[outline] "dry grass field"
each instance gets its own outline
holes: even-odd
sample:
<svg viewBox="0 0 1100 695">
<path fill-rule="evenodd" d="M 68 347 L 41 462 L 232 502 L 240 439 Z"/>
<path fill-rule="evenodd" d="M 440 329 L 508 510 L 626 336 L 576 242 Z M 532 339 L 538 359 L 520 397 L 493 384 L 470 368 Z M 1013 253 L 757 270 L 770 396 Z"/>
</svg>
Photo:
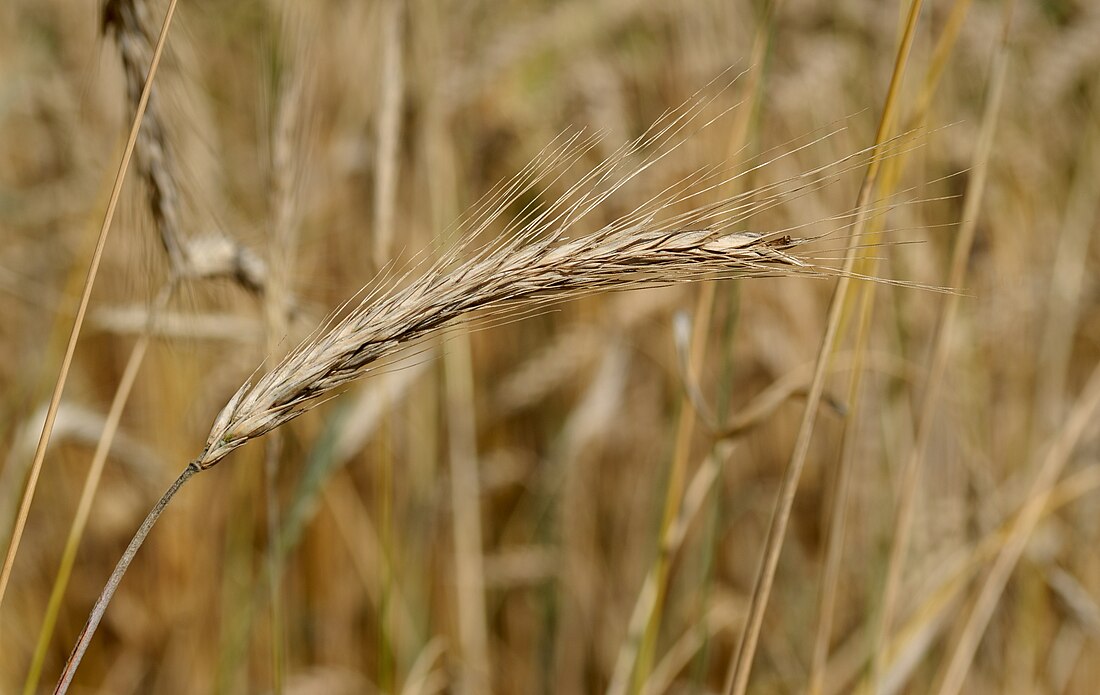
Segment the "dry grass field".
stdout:
<svg viewBox="0 0 1100 695">
<path fill-rule="evenodd" d="M 164 26 L 170 0 L 3 0 L 0 4 L 0 395 L 0 693 L 217 693 L 515 693 L 1095 694 L 1100 678 L 1100 4 L 1091 0 L 689 0 L 285 0 L 181 0 Z M 178 475 L 179 487 L 91 628 L 84 623 L 141 521 Z M 105 215 L 109 231 L 88 292 Z"/>
</svg>

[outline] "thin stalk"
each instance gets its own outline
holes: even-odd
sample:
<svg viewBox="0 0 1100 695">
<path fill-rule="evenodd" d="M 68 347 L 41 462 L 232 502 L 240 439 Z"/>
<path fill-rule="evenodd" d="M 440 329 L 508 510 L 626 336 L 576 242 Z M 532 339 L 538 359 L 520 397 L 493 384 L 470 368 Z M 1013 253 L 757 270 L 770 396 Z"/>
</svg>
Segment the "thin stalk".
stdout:
<svg viewBox="0 0 1100 695">
<path fill-rule="evenodd" d="M 889 138 L 898 104 L 900 89 L 923 0 L 912 0 L 897 55 L 890 84 L 876 135 L 875 148 L 857 199 L 857 216 L 849 242 L 841 274 L 831 300 L 826 329 L 819 352 L 814 375 L 794 451 L 784 474 L 766 540 L 763 559 L 755 581 L 749 609 L 749 616 L 740 645 L 727 673 L 724 693 L 743 695 L 747 688 L 757 644 L 798 484 L 808 452 L 819 404 L 823 395 L 825 375 L 837 339 L 841 313 L 845 305 L 861 236 L 868 217 L 868 207 L 881 163 L 882 146 Z"/>
<path fill-rule="evenodd" d="M 105 585 L 91 612 L 74 648 L 67 661 L 54 690 L 54 695 L 63 695 L 67 692 L 78 667 L 102 619 L 107 607 L 136 554 L 164 510 L 184 484 L 195 474 L 201 470 L 197 462 L 193 461 L 186 467 L 153 507 L 132 539 Z"/>
<path fill-rule="evenodd" d="M 0 606 L 2 604 L 40 475 L 47 446 L 55 424 L 58 410 L 90 299 L 113 217 L 134 150 L 157 70 L 178 0 L 170 0 L 154 51 L 148 74 L 134 117 L 121 162 L 118 168 L 96 245 L 91 258 L 87 277 L 57 379 L 48 408 L 46 417 L 36 450 L 28 480 L 0 576 Z"/>
<path fill-rule="evenodd" d="M 277 489 L 278 474 L 283 447 L 283 438 L 281 430 L 277 430 L 266 440 L 264 458 L 264 476 L 265 516 L 267 539 L 267 550 L 265 564 L 266 581 L 270 600 L 269 607 L 271 650 L 272 690 L 275 695 L 281 695 L 285 689 L 285 647 L 286 639 L 281 582 L 280 561 L 277 550 L 281 520 Z"/>
<path fill-rule="evenodd" d="M 372 260 L 376 268 L 384 267 L 392 258 L 394 245 L 394 215 L 399 165 L 398 150 L 401 134 L 401 115 L 404 84 L 403 47 L 405 0 L 387 0 L 383 5 L 382 38 L 382 79 L 380 88 L 376 135 L 378 146 L 374 187 L 373 233 L 374 255 Z"/>
<path fill-rule="evenodd" d="M 663 515 L 658 537 L 664 539 L 679 513 L 691 453 L 696 421 L 696 412 L 685 395 L 681 400 L 673 460 L 666 485 L 666 495 Z M 653 664 L 662 608 L 667 590 L 671 559 L 668 544 L 662 543 L 659 548 L 651 571 L 654 595 L 638 654 L 631 692 L 639 692 L 648 678 Z M 691 357 L 688 367 L 692 373 L 686 376 L 690 383 L 698 383 L 701 365 L 705 358 L 707 344 L 716 291 L 716 282 L 708 282 L 701 285 L 696 304 L 695 318 L 690 347 Z"/>
<path fill-rule="evenodd" d="M 922 462 L 929 438 L 940 386 L 946 370 L 955 322 L 961 297 L 957 294 L 947 295 L 937 331 L 928 379 L 920 409 L 915 444 L 900 474 L 901 485 L 894 526 L 894 540 L 888 562 L 876 643 L 881 644 L 889 637 L 911 533 L 915 494 Z M 948 283 L 952 288 L 963 285 L 980 209 L 1007 70 L 1008 56 L 1007 38 L 1009 21 L 1006 14 L 1006 23 L 1001 45 L 995 57 L 990 84 L 990 92 L 975 153 L 974 167 L 962 214 L 962 222 L 955 244 Z M 883 655 L 875 658 L 875 673 L 881 672 Z"/>
<path fill-rule="evenodd" d="M 672 462 L 666 487 L 665 505 L 657 538 L 665 538 L 679 513 L 696 424 L 696 411 L 685 392 L 681 400 Z M 764 65 L 771 34 L 771 19 L 782 0 L 777 0 L 765 8 L 763 20 L 755 35 L 750 66 L 746 86 L 746 103 L 741 106 L 732 129 L 729 146 L 731 156 L 743 150 L 747 143 L 753 116 L 758 106 Z M 639 650 L 632 683 L 632 692 L 639 692 L 647 681 L 654 662 L 662 611 L 668 586 L 670 557 L 663 551 L 663 544 L 654 561 L 653 573 L 656 593 L 652 606 L 652 614 L 646 622 Z M 687 383 L 698 383 L 701 369 L 706 357 L 707 346 L 714 310 L 717 282 L 707 282 L 700 287 L 695 310 L 689 353 Z"/>
<path fill-rule="evenodd" d="M 37 690 L 50 641 L 52 637 L 75 562 L 77 551 L 85 529 L 108 456 L 115 438 L 121 418 L 154 332 L 156 319 L 163 310 L 172 294 L 176 283 L 172 281 L 161 290 L 150 309 L 147 328 L 135 343 L 117 387 L 88 471 L 51 592 L 28 674 L 24 684 L 23 695 L 30 695 Z"/>
<path fill-rule="evenodd" d="M 390 441 L 391 429 L 386 415 L 379 430 L 376 447 L 379 472 L 376 482 L 376 502 L 379 519 L 380 556 L 392 559 L 382 565 L 378 609 L 380 618 L 377 625 L 378 645 L 378 674 L 376 678 L 382 692 L 393 692 L 395 688 L 394 680 L 396 670 L 393 631 L 394 596 L 396 592 L 393 570 L 397 555 L 394 533 L 394 497 L 396 493 L 394 482 L 394 458 Z"/>
<path fill-rule="evenodd" d="M 852 470 L 855 464 L 854 448 L 859 420 L 857 416 L 864 356 L 869 335 L 874 297 L 877 287 L 875 283 L 863 283 L 861 287 L 859 321 L 854 349 L 855 364 L 850 374 L 847 401 L 848 415 L 842 441 L 842 451 L 833 489 L 830 520 L 818 607 L 818 623 L 812 655 L 808 691 L 812 695 L 818 695 L 822 692 L 839 582 Z M 956 43 L 971 0 L 957 0 L 938 40 L 913 111 L 904 129 L 910 140 L 921 130 L 948 60 Z M 883 182 L 880 188 L 880 197 L 888 197 L 894 190 L 909 153 L 907 149 L 884 165 Z M 862 258 L 864 266 L 859 274 L 873 276 L 875 261 L 868 256 L 881 237 L 883 220 L 878 218 L 875 231 L 869 238 Z M 876 660 L 883 651 L 876 652 Z"/>
<path fill-rule="evenodd" d="M 459 629 L 464 663 L 462 692 L 467 695 L 491 693 L 491 677 L 484 577 L 479 474 L 477 463 L 476 428 L 473 404 L 474 383 L 469 336 L 462 328 L 448 338 L 448 348 L 443 354 L 451 486 L 451 499 L 454 517 L 452 525 Z"/>
</svg>

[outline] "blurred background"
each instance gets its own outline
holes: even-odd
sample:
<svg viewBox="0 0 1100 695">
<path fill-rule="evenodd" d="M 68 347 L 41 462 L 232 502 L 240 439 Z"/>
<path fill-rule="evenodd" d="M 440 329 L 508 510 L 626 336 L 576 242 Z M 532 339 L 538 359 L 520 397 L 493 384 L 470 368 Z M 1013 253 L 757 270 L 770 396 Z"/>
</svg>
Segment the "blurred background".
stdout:
<svg viewBox="0 0 1100 695">
<path fill-rule="evenodd" d="M 439 335 L 311 413 L 195 478 L 167 510 L 122 584 L 77 676 L 74 693 L 463 693 L 722 693 L 741 636 L 775 500 L 796 439 L 836 279 L 768 278 L 594 295 L 511 321 L 473 322 Z M 464 239 L 463 215 L 564 131 L 602 132 L 591 166 L 700 93 L 717 118 L 600 208 L 591 222 L 606 223 L 703 166 L 752 170 L 712 196 L 734 195 L 832 163 L 874 144 L 909 5 L 871 0 L 722 0 L 262 1 L 181 1 L 110 237 L 0 618 L 0 693 L 48 691 L 128 538 L 168 483 L 201 450 L 213 418 L 242 382 L 270 365 L 390 264 L 406 269 Z M 762 628 L 749 693 L 936 692 L 961 657 L 967 693 L 1093 693 L 1100 678 L 1100 449 L 1086 385 L 1100 354 L 1097 221 L 1100 192 L 1100 4 L 1088 1 L 926 0 L 894 105 L 902 153 L 885 161 L 874 197 L 905 201 L 869 221 L 865 273 L 924 286 L 946 287 L 961 228 L 972 225 L 957 294 L 881 283 L 854 283 Z M 145 69 L 167 2 L 8 0 L 0 4 L 0 533 L 7 544 Z M 826 235 L 820 255 L 842 256 L 863 166 L 754 215 L 746 229 Z M 981 590 L 991 585 L 996 604 L 969 662 L 965 628 Z M 900 508 L 911 522 L 894 596 L 885 600 Z M 101 441 L 128 366 L 137 371 L 109 449 Z M 1027 542 L 1000 590 L 989 567 L 1012 550 L 1014 527 Z M 555 180 L 513 204 L 554 200 L 574 181 Z M 1005 66 L 1000 107 L 987 116 L 998 60 Z M 509 212 L 480 233 L 487 241 L 504 232 Z M 979 148 L 981 130 L 996 126 L 990 154 Z M 82 495 L 92 504 L 75 528 Z"/>
</svg>

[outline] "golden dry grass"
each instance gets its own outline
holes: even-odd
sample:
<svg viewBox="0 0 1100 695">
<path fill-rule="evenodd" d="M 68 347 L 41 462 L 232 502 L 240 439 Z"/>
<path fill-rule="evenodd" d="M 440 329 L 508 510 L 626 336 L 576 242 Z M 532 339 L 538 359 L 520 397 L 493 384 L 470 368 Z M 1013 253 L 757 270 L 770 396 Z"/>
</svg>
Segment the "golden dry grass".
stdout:
<svg viewBox="0 0 1100 695">
<path fill-rule="evenodd" d="M 119 587 L 75 679 L 72 692 L 722 692 L 739 651 L 751 653 L 746 692 L 1091 693 L 1100 677 L 1100 559 L 1096 531 L 1098 371 L 1097 215 L 1100 210 L 1099 12 L 1086 0 L 1016 4 L 1006 42 L 1002 2 L 924 1 L 864 228 L 855 209 L 910 3 L 576 1 L 450 3 L 386 0 L 376 3 L 180 2 L 0 612 L 0 693 L 51 688 L 111 568 L 161 490 L 193 459 L 204 467 L 170 504 Z M 0 546 L 7 548 L 44 414 L 165 2 L 111 1 L 106 25 L 97 2 L 13 0 L 0 8 L 0 404 Z M 784 475 L 794 496 L 755 650 L 741 645 L 769 525 Z M 825 332 L 835 330 L 804 468 L 790 469 Z M 852 240 L 855 271 L 900 282 L 855 283 L 829 319 L 830 296 L 838 269 Z"/>
</svg>

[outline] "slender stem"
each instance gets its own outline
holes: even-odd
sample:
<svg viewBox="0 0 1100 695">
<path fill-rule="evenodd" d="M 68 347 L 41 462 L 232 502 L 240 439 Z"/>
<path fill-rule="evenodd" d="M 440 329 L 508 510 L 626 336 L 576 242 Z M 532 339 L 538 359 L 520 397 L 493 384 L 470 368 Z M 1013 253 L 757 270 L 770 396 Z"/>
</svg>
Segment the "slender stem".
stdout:
<svg viewBox="0 0 1100 695">
<path fill-rule="evenodd" d="M 181 473 L 153 507 L 132 539 L 105 585 L 93 608 L 73 650 L 65 665 L 54 691 L 54 695 L 62 695 L 67 692 L 76 671 L 106 610 L 130 564 L 154 525 L 164 510 L 182 486 L 200 469 L 196 462 L 191 462 Z"/>
<path fill-rule="evenodd" d="M 663 550 L 663 540 L 681 512 L 682 496 L 694 440 L 697 411 L 686 391 L 681 400 L 672 461 L 666 486 L 665 506 L 658 534 L 660 546 L 651 571 L 654 578 L 656 590 L 637 654 L 631 692 L 640 693 L 651 676 L 669 580 L 671 557 Z M 743 105 L 737 110 L 737 118 L 733 125 L 728 148 L 731 157 L 748 146 L 753 119 L 760 106 L 765 61 L 771 38 L 772 20 L 782 0 L 774 0 L 766 5 L 760 24 L 755 34 Z M 700 287 L 695 310 L 692 333 L 687 350 L 685 385 L 698 383 L 706 356 L 708 339 L 713 318 L 717 286 L 717 282 L 707 282 Z M 730 195 L 742 192 L 729 185 Z"/>
<path fill-rule="evenodd" d="M 673 459 L 666 486 L 666 499 L 658 538 L 663 540 L 679 515 L 690 459 L 696 422 L 694 409 L 685 394 L 682 398 Z M 662 542 L 654 561 L 651 572 L 654 579 L 655 593 L 650 613 L 641 640 L 631 693 L 640 693 L 652 670 L 663 607 L 668 587 L 671 558 Z M 701 286 L 696 305 L 694 328 L 689 348 L 691 356 L 685 377 L 690 383 L 698 383 L 707 347 L 707 339 L 712 319 L 717 283 L 709 282 Z"/>
<path fill-rule="evenodd" d="M 472 357 L 468 333 L 455 331 L 452 335 L 449 349 L 444 352 L 444 381 L 448 419 L 449 461 L 451 477 L 451 498 L 453 509 L 453 542 L 458 625 L 464 663 L 461 692 L 490 694 L 492 686 L 483 559 L 483 533 L 480 514 L 480 489 L 475 414 L 473 405 L 475 384 L 472 369 Z"/>
<path fill-rule="evenodd" d="M 29 672 L 24 684 L 24 695 L 31 695 L 37 691 L 41 674 L 76 559 L 77 552 L 87 524 L 102 475 L 124 411 L 156 328 L 156 322 L 165 308 L 176 287 L 177 278 L 173 278 L 160 291 L 151 305 L 145 329 L 134 345 L 118 385 L 88 470 L 48 603 Z"/>
<path fill-rule="evenodd" d="M 282 695 L 285 689 L 285 623 L 283 610 L 280 566 L 281 560 L 278 554 L 280 521 L 280 512 L 278 500 L 278 475 L 283 446 L 282 429 L 271 433 L 266 442 L 264 468 L 264 489 L 266 504 L 266 520 L 268 543 L 266 569 L 269 598 L 269 616 L 271 625 L 272 692 L 276 695 Z"/>
<path fill-rule="evenodd" d="M 961 297 L 955 294 L 947 297 L 938 320 L 926 384 L 921 401 L 914 444 L 899 475 L 900 493 L 895 510 L 893 539 L 883 586 L 881 607 L 876 636 L 876 644 L 884 646 L 876 654 L 872 672 L 875 682 L 875 693 L 879 690 L 878 682 L 886 668 L 887 651 L 884 647 L 889 642 L 901 592 L 902 580 L 910 543 L 916 496 L 925 455 L 930 439 L 940 392 L 950 357 Z M 963 287 L 981 209 L 1008 66 L 1008 32 L 1011 15 L 1010 7 L 1006 5 L 1004 26 L 1001 43 L 993 59 L 988 96 L 974 156 L 974 163 L 961 217 L 962 221 L 954 246 L 948 280 L 951 287 Z"/>
<path fill-rule="evenodd" d="M 819 351 L 814 375 L 792 457 L 785 471 L 765 542 L 765 548 L 751 596 L 748 618 L 741 641 L 728 670 L 723 692 L 729 695 L 743 695 L 746 691 L 757 645 L 799 481 L 808 453 L 819 404 L 824 392 L 824 380 L 838 337 L 842 310 L 845 306 L 860 239 L 870 214 L 869 205 L 883 157 L 883 145 L 888 140 L 897 107 L 902 80 L 923 0 L 911 0 L 905 28 L 899 47 L 890 84 L 876 135 L 875 148 L 857 198 L 857 212 L 843 266 L 843 270 L 831 300 L 826 328 Z"/>
<path fill-rule="evenodd" d="M 90 299 L 92 288 L 96 277 L 110 227 L 150 95 L 153 82 L 178 0 L 171 0 L 156 45 L 145 84 L 135 114 L 122 159 L 117 172 L 96 245 L 89 264 L 89 270 L 70 336 L 48 408 L 47 414 L 35 453 L 31 470 L 11 539 L 0 575 L 0 605 L 3 600 L 40 475 L 47 446 L 55 423 L 60 402 Z"/>
</svg>

